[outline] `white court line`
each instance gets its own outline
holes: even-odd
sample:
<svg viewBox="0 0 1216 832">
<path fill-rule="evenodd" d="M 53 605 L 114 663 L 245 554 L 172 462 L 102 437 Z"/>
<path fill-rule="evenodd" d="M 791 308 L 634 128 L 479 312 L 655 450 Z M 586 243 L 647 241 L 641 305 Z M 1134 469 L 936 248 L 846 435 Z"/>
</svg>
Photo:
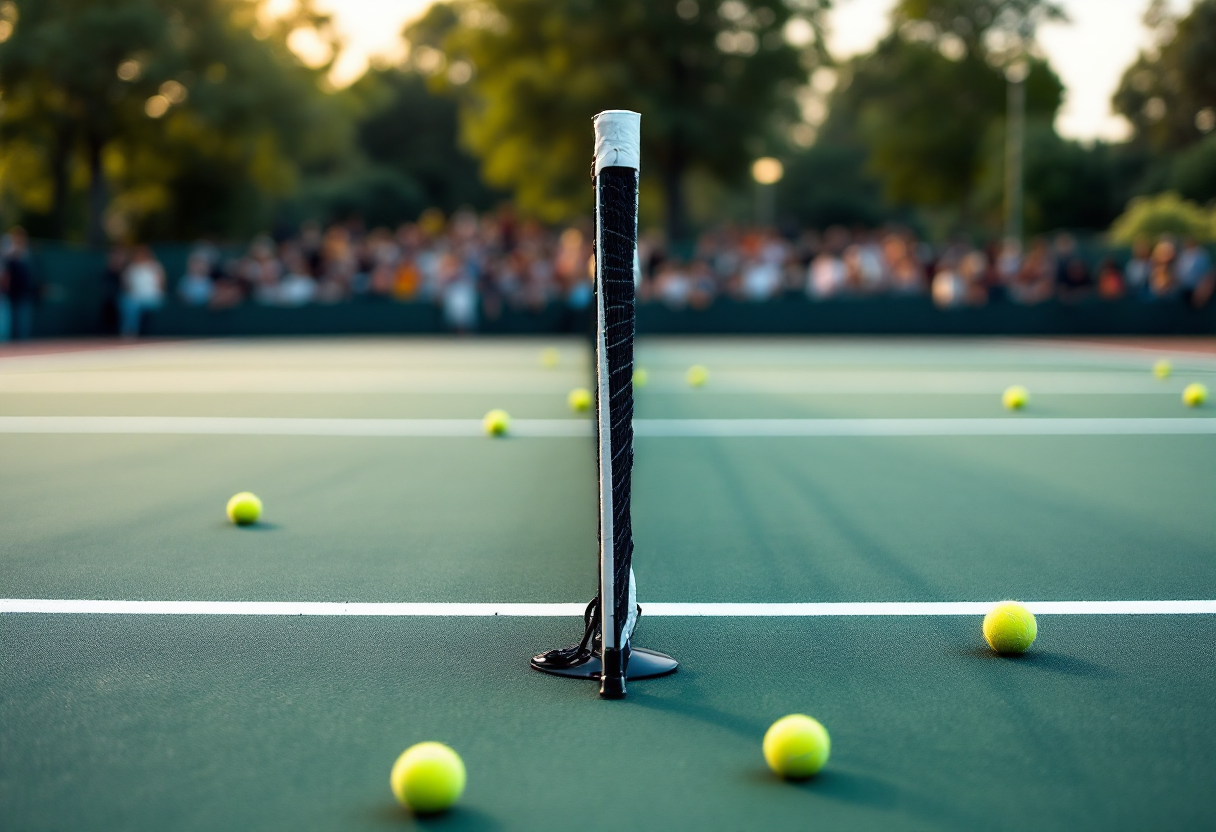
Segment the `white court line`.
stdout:
<svg viewBox="0 0 1216 832">
<path fill-rule="evenodd" d="M 280 616 L 479 617 L 503 616 L 520 617 L 577 617 L 583 615 L 586 603 L 455 603 L 433 602 L 378 603 L 308 602 L 156 601 L 44 599 L 0 599 L 0 614 L 219 615 Z M 972 602 L 821 602 L 793 603 L 642 603 L 644 615 L 651 617 L 754 617 L 967 616 L 986 614 L 996 601 Z M 1183 615 L 1216 614 L 1216 600 L 1135 600 L 1129 601 L 1055 601 L 1023 602 L 1033 613 L 1048 615 Z"/>
<path fill-rule="evenodd" d="M 1006 417 L 992 418 L 837 419 L 638 419 L 634 423 L 636 437 L 845 437 L 1126 435 L 1193 435 L 1216 434 L 1216 418 L 1058 418 Z M 139 434 L 368 437 L 468 437 L 484 435 L 480 419 L 391 419 L 110 416 L 0 416 L 0 434 Z M 510 435 L 529 438 L 584 437 L 592 436 L 592 422 L 578 419 L 522 419 L 512 421 Z"/>
</svg>

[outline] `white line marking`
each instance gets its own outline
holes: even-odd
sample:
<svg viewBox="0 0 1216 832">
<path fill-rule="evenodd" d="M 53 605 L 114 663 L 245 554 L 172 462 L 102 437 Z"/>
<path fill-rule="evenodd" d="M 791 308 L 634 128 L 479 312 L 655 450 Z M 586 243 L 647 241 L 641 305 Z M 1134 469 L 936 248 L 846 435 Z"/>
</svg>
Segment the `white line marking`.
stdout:
<svg viewBox="0 0 1216 832">
<path fill-rule="evenodd" d="M 92 417 L 88 416 L 0 416 L 0 433 L 95 434 L 148 434 L 384 437 L 461 437 L 484 436 L 481 419 L 387 419 L 122 416 Z M 591 425 L 587 421 L 571 419 L 549 420 L 514 420 L 510 431 L 515 436 L 535 437 L 591 436 Z"/>
<path fill-rule="evenodd" d="M 0 613 L 155 615 L 338 616 L 431 617 L 581 617 L 586 603 L 463 603 L 423 602 L 389 603 L 81 600 L 59 599 L 0 599 Z M 838 602 L 776 603 L 643 603 L 643 614 L 649 617 L 760 617 L 963 616 L 984 615 L 996 601 L 973 602 Z M 1023 602 L 1033 613 L 1048 615 L 1187 615 L 1216 614 L 1216 600 L 1133 600 L 1125 601 L 1055 601 Z"/>
<path fill-rule="evenodd" d="M 1040 418 L 1024 416 L 997 418 L 833 419 L 638 419 L 634 423 L 636 437 L 848 437 L 1124 435 L 1216 435 L 1216 418 Z M 378 419 L 125 416 L 0 416 L 0 434 L 135 434 L 368 437 L 471 437 L 484 435 L 480 419 Z M 591 421 L 578 419 L 521 419 L 512 421 L 511 436 L 529 438 L 589 437 L 593 434 Z"/>
<path fill-rule="evenodd" d="M 1216 419 L 1188 418 L 1011 418 L 836 419 L 753 419 L 639 420 L 635 423 L 635 434 L 640 437 L 693 437 L 697 436 L 738 437 L 929 436 L 1066 435 L 1133 435 L 1216 434 Z"/>
</svg>

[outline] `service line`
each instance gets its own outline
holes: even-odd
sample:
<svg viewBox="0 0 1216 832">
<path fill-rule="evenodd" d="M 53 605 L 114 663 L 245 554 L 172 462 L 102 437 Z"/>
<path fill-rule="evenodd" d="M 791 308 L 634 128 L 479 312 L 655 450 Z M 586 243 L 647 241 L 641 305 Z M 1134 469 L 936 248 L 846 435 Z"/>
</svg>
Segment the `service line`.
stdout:
<svg viewBox="0 0 1216 832">
<path fill-rule="evenodd" d="M 1216 418 L 1040 418 L 1024 415 L 995 418 L 664 419 L 637 419 L 634 423 L 636 437 L 840 437 L 1136 435 L 1193 435 L 1216 434 Z M 0 434 L 238 435 L 255 436 L 375 437 L 476 437 L 484 435 L 480 419 L 399 419 L 136 416 L 0 416 Z M 591 437 L 593 428 L 590 419 L 519 419 L 511 421 L 510 436 L 524 438 Z"/>
<path fill-rule="evenodd" d="M 586 603 L 461 603 L 427 602 L 382 603 L 227 601 L 146 601 L 47 599 L 0 599 L 0 614 L 181 615 L 310 616 L 448 617 L 577 617 L 583 614 Z M 643 614 L 649 617 L 817 617 L 972 616 L 985 614 L 997 601 L 960 602 L 667 603 L 661 602 L 643 603 Z M 1033 613 L 1045 615 L 1195 615 L 1216 614 L 1216 600 L 1130 600 L 1122 601 L 1028 601 L 1024 603 Z"/>
</svg>

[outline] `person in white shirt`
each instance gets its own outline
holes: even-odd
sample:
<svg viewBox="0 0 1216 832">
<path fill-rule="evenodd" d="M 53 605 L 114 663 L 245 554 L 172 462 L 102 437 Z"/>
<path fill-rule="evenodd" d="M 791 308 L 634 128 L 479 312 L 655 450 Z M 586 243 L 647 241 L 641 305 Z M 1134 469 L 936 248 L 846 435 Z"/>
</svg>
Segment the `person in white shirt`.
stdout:
<svg viewBox="0 0 1216 832">
<path fill-rule="evenodd" d="M 132 259 L 122 274 L 121 321 L 121 333 L 124 338 L 137 338 L 141 331 L 145 313 L 160 307 L 163 301 L 165 281 L 164 270 L 148 246 L 138 246 L 135 251 Z"/>
</svg>

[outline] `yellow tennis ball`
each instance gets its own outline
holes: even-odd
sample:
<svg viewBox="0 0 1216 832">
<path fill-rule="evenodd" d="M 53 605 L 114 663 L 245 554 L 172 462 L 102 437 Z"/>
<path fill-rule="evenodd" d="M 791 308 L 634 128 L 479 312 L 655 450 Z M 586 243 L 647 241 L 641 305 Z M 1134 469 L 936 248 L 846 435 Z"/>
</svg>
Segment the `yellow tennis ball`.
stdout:
<svg viewBox="0 0 1216 832">
<path fill-rule="evenodd" d="M 1160 359 L 1153 366 L 1153 373 L 1157 378 L 1162 379 L 1168 378 L 1171 374 L 1172 370 L 1171 362 L 1165 359 Z"/>
<path fill-rule="evenodd" d="M 1182 394 L 1182 401 L 1189 407 L 1198 407 L 1204 404 L 1208 398 L 1208 391 L 1205 385 L 1196 382 L 1187 385 Z"/>
<path fill-rule="evenodd" d="M 997 605 L 985 616 L 982 629 L 985 639 L 994 651 L 1001 654 L 1015 654 L 1025 652 L 1033 643 L 1037 635 L 1037 623 L 1033 614 L 1017 601 L 1005 601 Z"/>
<path fill-rule="evenodd" d="M 709 378 L 709 372 L 707 368 L 702 365 L 694 365 L 688 369 L 686 376 L 686 380 L 689 385 L 693 387 L 701 387 L 705 385 Z"/>
<path fill-rule="evenodd" d="M 544 367 L 551 368 L 558 366 L 560 359 L 560 352 L 555 348 L 550 347 L 542 350 L 540 358 L 541 362 Z"/>
<path fill-rule="evenodd" d="M 466 769 L 459 755 L 448 746 L 438 742 L 423 742 L 411 746 L 399 756 L 392 768 L 390 776 L 390 786 L 395 797 L 402 805 L 418 813 L 430 813 L 445 810 L 452 806 L 462 794 L 466 784 Z"/>
<path fill-rule="evenodd" d="M 510 425 L 510 416 L 506 411 L 499 409 L 495 409 L 488 412 L 483 419 L 483 427 L 486 433 L 491 436 L 502 436 L 507 433 Z"/>
<path fill-rule="evenodd" d="M 227 504 L 226 511 L 229 520 L 233 523 L 239 525 L 247 525 L 255 523 L 259 520 L 263 509 L 263 504 L 257 496 L 249 492 L 240 492 L 231 497 Z"/>
<path fill-rule="evenodd" d="M 1002 397 L 1002 402 L 1007 409 L 1014 410 L 1019 410 L 1026 406 L 1029 400 L 1029 393 L 1027 389 L 1020 385 L 1013 385 L 1005 390 Z"/>
<path fill-rule="evenodd" d="M 648 382 L 648 371 L 644 368 L 639 367 L 635 369 L 632 378 L 632 383 L 635 388 L 640 388 L 645 387 Z"/>
<path fill-rule="evenodd" d="M 586 412 L 591 408 L 593 400 L 591 392 L 583 388 L 577 388 L 569 392 L 567 399 L 568 405 L 572 411 L 579 412 Z"/>
<path fill-rule="evenodd" d="M 773 772 L 783 777 L 794 779 L 808 778 L 818 772 L 825 766 L 830 754 L 830 737 L 823 725 L 811 717 L 801 714 L 792 714 L 775 721 L 766 732 L 763 742 L 763 754 L 768 765 Z"/>
</svg>

